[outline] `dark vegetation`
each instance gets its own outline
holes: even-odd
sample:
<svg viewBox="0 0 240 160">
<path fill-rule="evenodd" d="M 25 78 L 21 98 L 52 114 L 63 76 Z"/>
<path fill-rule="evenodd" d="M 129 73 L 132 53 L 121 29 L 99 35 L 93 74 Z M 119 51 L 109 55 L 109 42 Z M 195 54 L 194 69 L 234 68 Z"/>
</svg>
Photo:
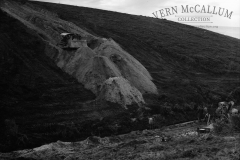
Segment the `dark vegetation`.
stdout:
<svg viewBox="0 0 240 160">
<path fill-rule="evenodd" d="M 137 16 L 88 8 L 38 2 L 30 2 L 18 1 L 22 6 L 26 3 L 31 3 L 56 13 L 60 18 L 74 23 L 80 27 L 95 35 L 113 39 L 145 66 L 151 74 L 159 90 L 160 96 L 144 95 L 146 101 L 150 109 L 145 115 L 155 115 L 158 122 L 155 127 L 191 120 L 197 118 L 194 110 L 197 105 L 212 104 L 216 105 L 220 100 L 231 99 L 239 103 L 240 90 L 235 88 L 240 85 L 240 65 L 239 40 L 208 31 L 206 33 L 201 29 L 164 20 L 141 16 Z M 112 109 L 112 104 L 104 104 L 108 118 L 91 118 L 92 110 L 85 107 L 84 102 L 95 99 L 94 95 L 71 77 L 59 69 L 52 60 L 47 57 L 44 53 L 45 44 L 35 32 L 27 28 L 20 22 L 1 11 L 0 16 L 0 90 L 0 125 L 1 129 L 0 136 L 0 151 L 7 151 L 25 148 L 30 148 L 57 140 L 70 141 L 82 140 L 91 135 L 106 136 L 113 134 L 127 133 L 132 130 L 145 129 L 147 124 L 147 118 L 144 117 L 136 123 L 131 122 L 130 114 L 121 110 L 121 115 L 115 116 L 116 110 Z"/>
<path fill-rule="evenodd" d="M 218 119 L 214 124 L 214 130 L 216 134 L 225 135 L 227 135 L 235 133 L 235 132 L 240 133 L 240 115 L 232 115 L 229 121 L 223 121 Z"/>
<path fill-rule="evenodd" d="M 10 17 L 5 13 L 0 10 L 0 49 L 1 53 L 0 58 L 0 113 L 0 126 L 1 130 L 0 135 L 0 147 L 1 151 L 7 151 L 10 149 L 15 149 L 28 146 L 30 141 L 34 146 L 48 142 L 53 136 L 55 140 L 59 137 L 52 135 L 43 135 L 54 131 L 59 132 L 65 128 L 66 128 L 68 123 L 77 121 L 79 120 L 78 115 L 85 111 L 80 111 L 83 101 L 91 100 L 95 98 L 94 94 L 87 90 L 75 80 L 62 71 L 44 54 L 45 44 L 34 32 L 27 28 L 20 22 Z M 21 144 L 16 141 L 22 135 L 26 135 L 28 142 L 25 140 L 24 144 Z M 4 121 L 7 119 L 12 120 L 15 125 L 11 125 L 8 127 Z M 11 126 L 14 128 L 18 127 L 12 133 Z M 52 122 L 52 126 L 48 124 Z M 35 142 L 31 140 L 35 138 Z"/>
</svg>

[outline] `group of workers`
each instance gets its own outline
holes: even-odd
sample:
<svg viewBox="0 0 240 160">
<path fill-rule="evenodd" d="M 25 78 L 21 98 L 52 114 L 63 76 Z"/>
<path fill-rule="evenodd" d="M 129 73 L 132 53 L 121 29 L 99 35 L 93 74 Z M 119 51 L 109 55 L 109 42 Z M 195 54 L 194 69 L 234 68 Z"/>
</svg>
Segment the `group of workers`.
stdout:
<svg viewBox="0 0 240 160">
<path fill-rule="evenodd" d="M 230 102 L 219 102 L 218 105 L 217 109 L 211 106 L 212 107 L 207 107 L 203 105 L 198 107 L 197 111 L 198 115 L 198 121 L 201 122 L 207 122 L 207 126 L 208 125 L 212 123 L 217 119 L 222 120 L 228 122 L 230 122 L 231 116 L 236 115 L 239 113 L 238 108 L 234 106 L 234 102 L 232 101 L 228 101 Z M 154 117 L 148 117 L 148 122 L 150 129 L 153 129 L 154 127 L 155 122 Z"/>
<path fill-rule="evenodd" d="M 229 121 L 231 116 L 234 115 L 238 114 L 238 109 L 236 108 L 234 108 L 234 102 L 232 101 L 228 102 L 219 102 L 216 110 L 212 111 L 213 108 L 202 107 L 198 108 L 198 121 L 207 121 L 207 125 L 211 123 L 211 121 L 213 121 L 217 119 L 223 120 L 225 121 Z"/>
</svg>

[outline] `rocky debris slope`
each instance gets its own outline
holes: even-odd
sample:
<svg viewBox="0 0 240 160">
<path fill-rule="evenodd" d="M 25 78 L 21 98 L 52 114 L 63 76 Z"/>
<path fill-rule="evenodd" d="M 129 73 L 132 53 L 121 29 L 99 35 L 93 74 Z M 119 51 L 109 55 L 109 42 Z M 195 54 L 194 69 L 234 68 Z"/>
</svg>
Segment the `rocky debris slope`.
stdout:
<svg viewBox="0 0 240 160">
<path fill-rule="evenodd" d="M 150 159 L 156 160 L 159 159 L 179 159 L 186 160 L 193 159 L 197 160 L 208 159 L 231 159 L 235 160 L 239 159 L 240 154 L 239 145 L 239 135 L 225 136 L 222 137 L 211 134 L 197 134 L 195 125 L 189 126 L 181 127 L 169 129 L 170 128 L 152 130 L 134 131 L 128 134 L 102 138 L 93 136 L 86 139 L 86 140 L 78 142 L 65 142 L 59 141 L 32 149 L 23 150 L 9 153 L 0 154 L 0 158 L 11 159 L 11 158 L 40 159 L 44 159 L 55 160 L 60 159 L 69 160 L 74 159 L 78 160 L 99 159 L 132 159 L 136 160 L 141 159 L 145 160 Z"/>
<path fill-rule="evenodd" d="M 120 81 L 126 85 L 135 87 L 134 91 L 138 94 L 138 89 L 143 94 L 147 93 L 154 94 L 158 94 L 157 88 L 152 81 L 152 78 L 144 66 L 132 56 L 121 48 L 114 40 L 97 37 L 90 34 L 72 23 L 60 19 L 57 15 L 51 14 L 47 11 L 36 9 L 37 7 L 29 4 L 21 5 L 11 1 L 5 1 L 1 7 L 1 9 L 20 21 L 28 27 L 38 33 L 48 45 L 45 48 L 45 54 L 54 60 L 58 67 L 77 79 L 81 83 L 85 86 L 85 88 L 90 90 L 97 95 L 101 92 L 100 87 L 109 77 L 121 77 L 128 80 L 129 84 L 125 81 Z M 76 50 L 65 50 L 57 46 L 57 43 L 60 42 L 60 35 L 62 31 L 79 34 L 86 41 Z M 133 102 L 129 102 L 130 98 L 123 98 L 128 100 L 128 102 L 124 103 L 118 98 L 111 97 L 114 102 L 121 104 L 130 104 Z M 121 96 L 129 96 L 123 94 Z M 106 98 L 109 100 L 110 97 Z"/>
<path fill-rule="evenodd" d="M 121 77 L 114 77 L 106 80 L 103 84 L 100 90 L 101 90 L 99 96 L 98 95 L 97 99 L 104 99 L 113 103 L 119 103 L 119 101 L 121 105 L 126 107 L 127 105 L 138 104 L 138 106 L 142 106 L 145 103 L 141 93 L 134 87 L 130 85 L 129 81 Z"/>
<path fill-rule="evenodd" d="M 119 47 L 119 45 L 111 39 L 107 40 L 106 38 L 105 40 L 98 38 L 103 41 L 100 45 L 93 50 L 87 46 L 83 46 L 75 52 L 69 53 L 69 51 L 61 51 L 59 55 L 56 59 L 58 66 L 64 70 L 71 75 L 77 78 L 79 82 L 83 83 L 87 89 L 90 89 L 93 93 L 98 94 L 100 87 L 105 80 L 111 77 L 123 77 L 128 80 L 129 80 L 130 84 L 137 88 L 142 94 L 146 93 L 157 94 L 158 92 L 156 87 L 151 80 L 152 78 L 149 73 L 144 66 L 140 64 L 137 60 Z"/>
<path fill-rule="evenodd" d="M 100 55 L 109 58 L 118 69 L 123 77 L 130 81 L 131 85 L 135 86 L 141 93 L 147 93 L 156 94 L 158 93 L 157 89 L 155 85 L 151 80 L 152 80 L 152 78 L 150 74 L 142 64 L 132 56 L 121 48 L 114 40 L 110 39 L 109 39 L 107 40 L 106 40 L 100 45 L 94 49 L 95 52 Z"/>
</svg>

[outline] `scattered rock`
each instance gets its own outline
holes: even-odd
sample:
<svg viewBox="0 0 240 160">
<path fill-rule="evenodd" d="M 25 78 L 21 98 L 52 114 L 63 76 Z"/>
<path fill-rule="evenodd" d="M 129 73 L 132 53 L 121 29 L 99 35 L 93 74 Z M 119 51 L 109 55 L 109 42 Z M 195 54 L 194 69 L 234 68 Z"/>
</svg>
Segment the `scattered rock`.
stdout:
<svg viewBox="0 0 240 160">
<path fill-rule="evenodd" d="M 236 141 L 236 137 L 224 137 L 222 138 L 226 141 Z"/>
</svg>

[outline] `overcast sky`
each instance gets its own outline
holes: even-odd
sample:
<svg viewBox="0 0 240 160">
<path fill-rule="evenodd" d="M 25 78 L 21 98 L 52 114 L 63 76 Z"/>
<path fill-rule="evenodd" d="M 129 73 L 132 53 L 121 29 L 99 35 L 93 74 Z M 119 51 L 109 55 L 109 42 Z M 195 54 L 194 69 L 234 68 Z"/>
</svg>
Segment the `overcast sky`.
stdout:
<svg viewBox="0 0 240 160">
<path fill-rule="evenodd" d="M 211 25 L 236 27 L 240 27 L 240 0 L 37 0 L 41 1 L 66 4 L 82 6 L 101 9 L 114 11 L 126 13 L 138 15 L 141 15 L 153 17 L 154 16 L 152 13 L 161 9 L 177 6 L 178 9 L 178 14 L 173 15 L 164 17 L 167 19 L 174 21 L 178 21 L 177 15 L 181 15 L 179 12 L 182 11 L 181 5 L 187 6 L 185 5 L 194 6 L 199 4 L 201 9 L 202 5 L 208 6 L 209 4 L 211 7 L 216 6 L 217 10 L 219 7 L 227 9 L 229 12 L 233 11 L 231 19 L 224 17 L 225 16 L 214 15 L 210 17 L 212 24 L 208 23 L 207 25 Z M 187 15 L 201 16 L 204 14 L 195 14 L 191 13 Z M 195 23 L 189 23 L 189 25 L 198 25 Z M 212 9 L 214 8 L 209 8 Z"/>
</svg>

